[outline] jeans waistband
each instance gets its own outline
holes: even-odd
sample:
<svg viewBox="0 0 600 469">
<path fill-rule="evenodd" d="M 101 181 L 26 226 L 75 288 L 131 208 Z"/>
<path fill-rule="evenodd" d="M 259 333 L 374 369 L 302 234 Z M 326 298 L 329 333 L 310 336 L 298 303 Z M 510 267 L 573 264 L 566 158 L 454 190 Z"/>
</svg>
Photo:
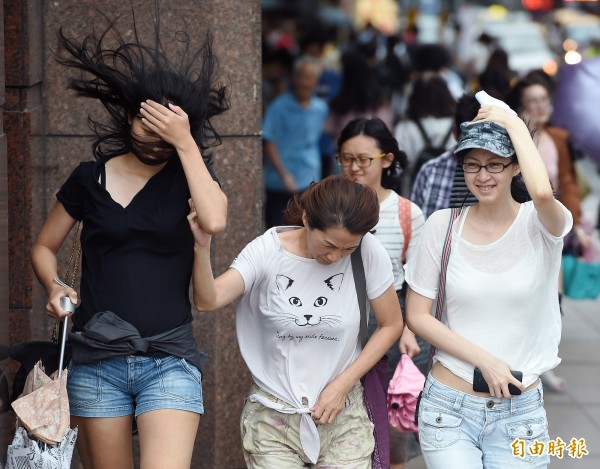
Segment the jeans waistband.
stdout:
<svg viewBox="0 0 600 469">
<path fill-rule="evenodd" d="M 441 383 L 434 378 L 429 374 L 425 384 L 423 394 L 429 397 L 437 397 L 444 400 L 452 409 L 457 410 L 463 407 L 475 410 L 496 411 L 504 411 L 513 412 L 518 408 L 530 405 L 543 405 L 543 394 L 542 383 L 540 382 L 537 387 L 520 395 L 509 397 L 511 398 L 487 397 L 481 397 L 475 396 L 456 390 Z"/>
</svg>

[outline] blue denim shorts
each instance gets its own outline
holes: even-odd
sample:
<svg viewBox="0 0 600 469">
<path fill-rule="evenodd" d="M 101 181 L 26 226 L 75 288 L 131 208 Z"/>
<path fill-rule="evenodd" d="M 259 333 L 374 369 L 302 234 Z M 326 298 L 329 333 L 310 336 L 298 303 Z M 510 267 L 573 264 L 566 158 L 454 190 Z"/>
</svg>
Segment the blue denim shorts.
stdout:
<svg viewBox="0 0 600 469">
<path fill-rule="evenodd" d="M 549 439 L 547 418 L 543 405 L 543 394 L 541 382 L 536 388 L 517 396 L 509 398 L 478 397 L 458 391 L 444 385 L 429 375 L 425 384 L 419 408 L 418 427 L 422 453 L 428 469 L 444 469 L 452 467 L 474 469 L 478 468 L 497 469 L 525 467 L 530 468 L 546 468 L 550 461 L 548 454 L 536 455 L 526 449 L 542 442 L 547 448 Z M 524 452 L 518 451 L 520 447 L 525 448 Z M 518 440 L 518 446 L 514 446 Z"/>
<path fill-rule="evenodd" d="M 134 414 L 136 417 L 145 412 L 162 409 L 175 409 L 188 411 L 200 414 L 204 412 L 200 370 L 185 360 L 171 355 L 149 356 L 132 355 L 124 357 L 117 357 L 90 364 L 69 364 L 67 387 L 71 415 L 81 417 L 116 417 Z"/>
</svg>

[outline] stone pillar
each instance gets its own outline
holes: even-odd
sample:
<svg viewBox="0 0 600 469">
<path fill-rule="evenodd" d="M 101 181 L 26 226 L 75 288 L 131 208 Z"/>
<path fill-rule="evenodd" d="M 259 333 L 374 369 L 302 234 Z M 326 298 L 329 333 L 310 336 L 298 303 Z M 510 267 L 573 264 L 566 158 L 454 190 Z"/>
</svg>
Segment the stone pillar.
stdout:
<svg viewBox="0 0 600 469">
<path fill-rule="evenodd" d="M 9 268 L 8 233 L 8 195 L 6 135 L 3 128 L 3 121 L 0 119 L 0 412 L 7 409 L 8 401 L 9 370 L 5 358 L 6 348 L 9 342 Z M 5 98 L 4 35 L 4 20 L 3 1 L 0 0 L 0 105 L 4 110 Z M 0 413 L 0 461 L 4 462 L 5 449 L 11 438 L 9 413 Z"/>
<path fill-rule="evenodd" d="M 67 89 L 67 79 L 75 73 L 58 65 L 52 56 L 57 44 L 56 32 L 61 25 L 69 36 L 81 37 L 95 25 L 100 31 L 106 24 L 93 7 L 98 6 L 112 18 L 120 17 L 116 25 L 131 25 L 131 4 L 143 34 L 153 2 L 144 0 L 62 1 L 21 0 L 4 0 L 7 71 L 7 97 L 4 118 L 11 158 L 9 162 L 10 304 L 10 344 L 26 339 L 47 339 L 51 324 L 47 324 L 43 312 L 45 297 L 32 273 L 28 258 L 31 245 L 55 199 L 54 194 L 79 161 L 91 159 L 91 133 L 87 127 L 87 114 L 102 115 L 102 107 L 88 100 L 78 99 Z M 184 29 L 190 34 L 193 46 L 208 28 L 213 32 L 215 52 L 219 58 L 221 75 L 231 90 L 231 110 L 213 122 L 223 138 L 223 144 L 214 150 L 215 170 L 229 199 L 229 220 L 226 232 L 215 238 L 213 248 L 215 273 L 223 272 L 243 246 L 262 231 L 262 186 L 260 28 L 261 15 L 260 0 L 160 0 L 162 36 L 172 38 L 171 32 Z M 240 448 L 239 419 L 244 398 L 249 390 L 250 378 L 239 352 L 235 332 L 234 310 L 233 306 L 212 313 L 194 312 L 194 329 L 201 347 L 210 357 L 203 379 L 205 414 L 201 421 L 192 467 L 203 469 L 233 469 L 245 467 Z M 7 318 L 0 309 L 0 341 Z M 0 255 L 2 251 L 2 207 L 0 203 Z M 0 189 L 2 185 L 2 151 L 0 142 Z M 58 259 L 64 265 L 69 245 Z M 2 294 L 2 272 L 0 267 L 0 299 Z M 169 51 L 174 45 L 164 44 Z"/>
</svg>

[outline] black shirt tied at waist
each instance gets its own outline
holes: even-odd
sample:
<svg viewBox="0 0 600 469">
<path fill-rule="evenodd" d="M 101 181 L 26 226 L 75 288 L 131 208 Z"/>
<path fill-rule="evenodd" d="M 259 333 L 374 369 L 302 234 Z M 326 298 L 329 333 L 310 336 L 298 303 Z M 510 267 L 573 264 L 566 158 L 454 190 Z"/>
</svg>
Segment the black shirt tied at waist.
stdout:
<svg viewBox="0 0 600 469">
<path fill-rule="evenodd" d="M 113 357 L 156 352 L 161 352 L 182 358 L 201 369 L 208 355 L 198 351 L 191 322 L 170 330 L 150 337 L 141 337 L 139 331 L 131 324 L 110 311 L 96 313 L 84 326 L 82 332 L 73 332 L 68 335 L 72 346 L 72 359 L 74 363 L 79 364 L 93 363 Z"/>
</svg>

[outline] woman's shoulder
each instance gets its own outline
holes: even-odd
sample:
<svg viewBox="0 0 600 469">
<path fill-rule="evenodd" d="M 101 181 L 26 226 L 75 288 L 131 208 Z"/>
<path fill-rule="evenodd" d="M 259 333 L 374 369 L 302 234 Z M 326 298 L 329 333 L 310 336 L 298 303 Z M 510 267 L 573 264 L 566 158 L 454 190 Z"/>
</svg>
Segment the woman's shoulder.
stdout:
<svg viewBox="0 0 600 469">
<path fill-rule="evenodd" d="M 418 128 L 413 120 L 407 118 L 403 118 L 396 124 L 395 128 L 395 132 L 398 133 L 413 133 L 418 132 Z"/>
<path fill-rule="evenodd" d="M 454 209 L 446 208 L 435 211 L 431 214 L 427 220 L 426 224 L 429 226 L 447 226 L 450 220 L 450 216 L 452 215 Z"/>
<path fill-rule="evenodd" d="M 552 138 L 556 140 L 562 140 L 566 141 L 568 140 L 570 136 L 569 132 L 565 129 L 558 127 L 551 126 L 547 126 L 545 129 Z"/>
</svg>

